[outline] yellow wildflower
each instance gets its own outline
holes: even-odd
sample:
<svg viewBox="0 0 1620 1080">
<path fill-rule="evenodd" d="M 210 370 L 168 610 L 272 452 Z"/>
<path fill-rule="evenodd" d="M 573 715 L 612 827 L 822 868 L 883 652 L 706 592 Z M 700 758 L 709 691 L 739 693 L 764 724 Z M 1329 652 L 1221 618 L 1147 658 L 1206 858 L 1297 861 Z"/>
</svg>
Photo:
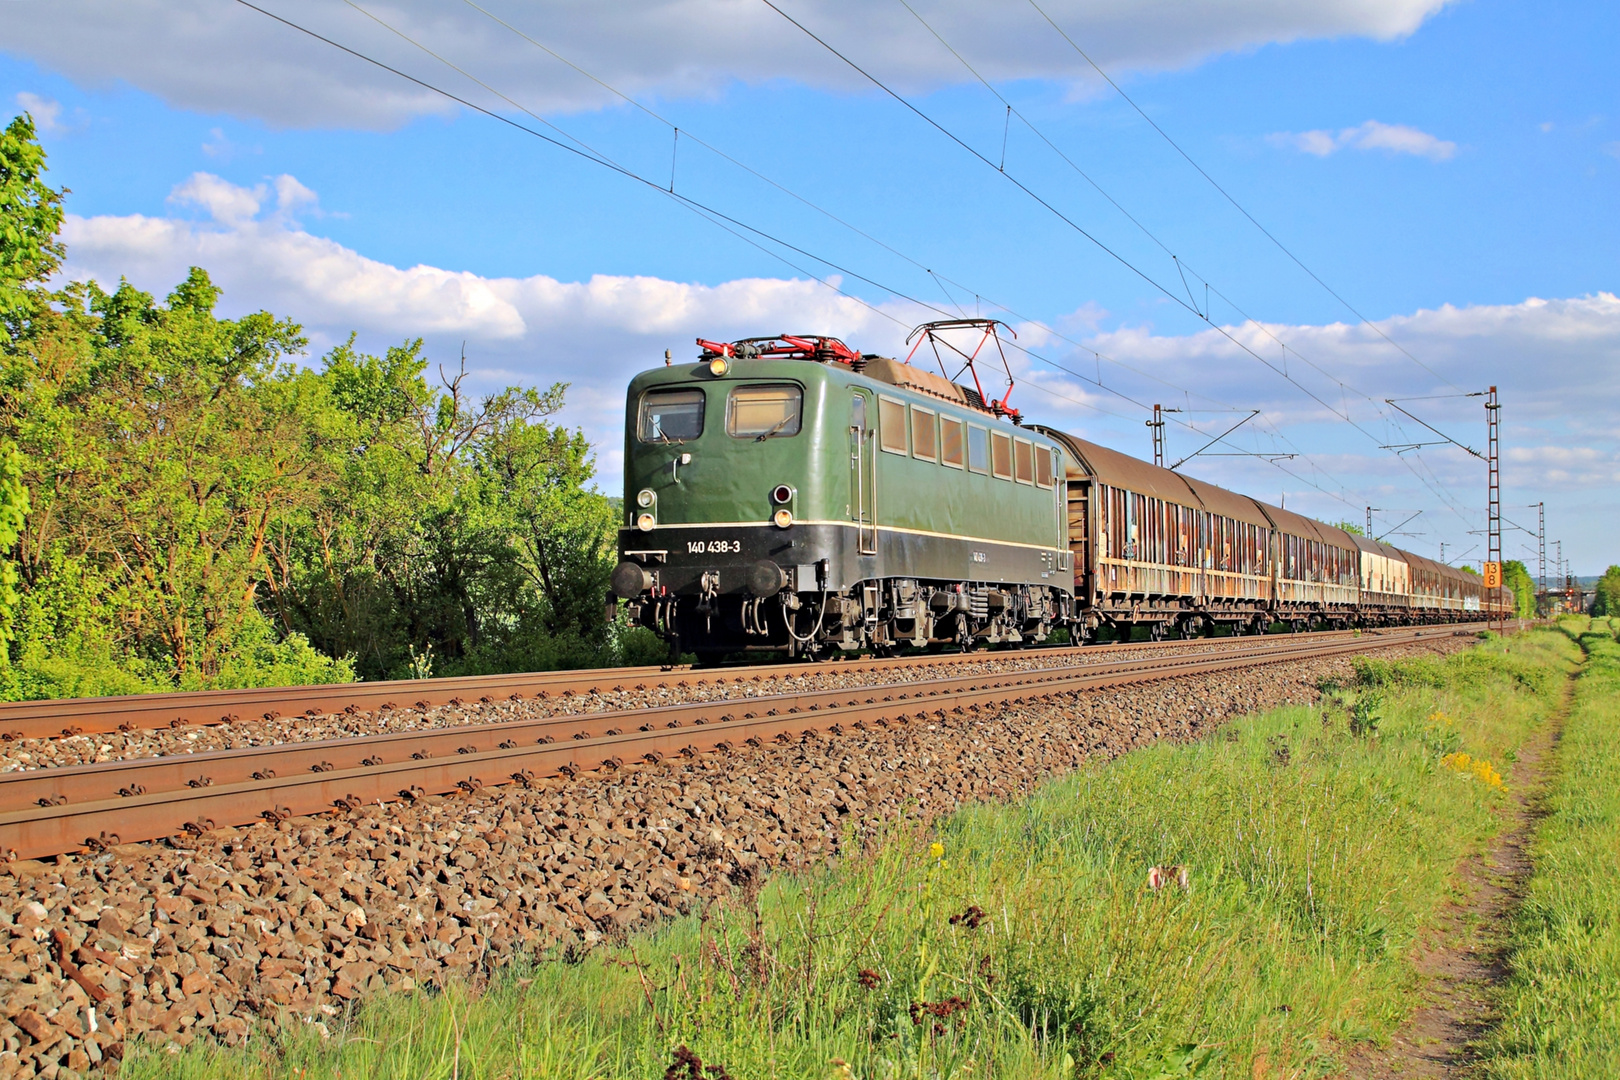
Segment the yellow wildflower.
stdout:
<svg viewBox="0 0 1620 1080">
<path fill-rule="evenodd" d="M 937 860 L 943 858 L 945 849 L 941 843 L 937 842 L 932 842 L 929 849 L 931 857 Z"/>
<path fill-rule="evenodd" d="M 1498 789 L 1503 788 L 1503 779 L 1490 761 L 1483 759 L 1476 759 L 1465 753 L 1457 752 L 1442 757 L 1441 764 L 1458 772 L 1472 775 L 1490 787 Z"/>
</svg>

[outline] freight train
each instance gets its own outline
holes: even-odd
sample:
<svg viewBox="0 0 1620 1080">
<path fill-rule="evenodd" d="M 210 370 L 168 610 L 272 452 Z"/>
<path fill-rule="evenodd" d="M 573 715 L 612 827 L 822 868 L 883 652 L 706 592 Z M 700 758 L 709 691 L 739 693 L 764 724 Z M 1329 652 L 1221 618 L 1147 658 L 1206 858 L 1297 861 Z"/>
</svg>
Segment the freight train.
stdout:
<svg viewBox="0 0 1620 1080">
<path fill-rule="evenodd" d="M 834 337 L 784 335 L 725 343 L 703 341 L 697 363 L 667 363 L 634 377 L 627 394 L 624 519 L 609 601 L 704 663 L 749 650 L 812 658 L 863 650 L 1034 643 L 1064 628 L 1074 642 L 1094 641 L 1105 627 L 1117 638 L 1143 626 L 1154 639 L 1214 632 L 1261 633 L 1278 624 L 1292 629 L 1365 627 L 1470 620 L 1512 607 L 1508 593 L 1482 589 L 1479 577 L 1044 426 L 1024 425 L 1019 413 L 984 392 L 975 369 L 969 386 L 905 361 L 854 351 Z M 996 327 L 978 320 L 919 327 L 930 336 L 944 327 Z"/>
</svg>

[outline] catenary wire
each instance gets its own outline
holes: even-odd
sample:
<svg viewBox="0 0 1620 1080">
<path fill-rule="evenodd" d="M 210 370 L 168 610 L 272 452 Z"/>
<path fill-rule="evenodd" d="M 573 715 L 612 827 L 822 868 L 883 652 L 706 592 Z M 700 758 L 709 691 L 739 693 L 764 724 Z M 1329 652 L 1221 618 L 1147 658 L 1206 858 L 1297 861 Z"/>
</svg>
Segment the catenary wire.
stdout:
<svg viewBox="0 0 1620 1080">
<path fill-rule="evenodd" d="M 688 133 L 688 137 L 730 162 L 747 171 L 808 206 L 824 214 L 833 220 L 856 232 L 865 238 L 883 247 L 908 262 L 922 269 L 939 283 L 942 291 L 946 293 L 947 301 L 961 310 L 960 305 L 952 298 L 944 287 L 944 283 L 947 279 L 889 245 L 848 223 L 792 191 L 704 141 L 695 137 Z M 545 121 L 517 102 L 471 74 L 452 62 L 417 42 L 404 33 L 361 7 L 352 0 L 344 0 L 347 4 L 433 57 L 513 106 L 532 116 L 579 145 L 602 157 L 599 153 L 579 140 L 568 135 L 555 125 Z M 734 218 L 729 217 L 710 207 L 702 207 L 705 214 L 714 214 L 738 227 L 758 234 L 808 257 L 816 260 L 847 274 L 917 305 L 941 314 L 949 314 L 934 306 L 927 304 L 919 299 L 885 285 L 859 273 L 825 259 L 825 258 L 797 247 L 769 234 L 760 232 L 749 225 Z M 573 69 L 632 105 L 678 132 L 680 130 L 673 123 L 584 69 L 505 21 L 492 14 L 471 0 L 463 0 L 467 4 L 536 46 Z M 1338 481 L 1340 493 L 1328 491 L 1319 484 L 1284 467 L 1274 460 L 1267 459 L 1270 464 L 1303 483 L 1347 505 L 1354 505 L 1341 494 L 1345 491 L 1344 485 Z M 1073 369 L 1067 368 L 1025 347 L 1020 347 L 1015 342 L 1010 344 L 1019 351 L 1042 363 L 1087 381 L 1093 381 Z M 1058 393 L 1037 383 L 1033 383 L 1037 388 L 1051 395 L 1084 406 L 1102 414 L 1128 420 L 1133 418 L 1122 416 L 1088 402 Z M 1146 411 L 1146 404 L 1124 394 L 1116 389 L 1104 386 L 1099 379 L 1094 383 L 1105 391 L 1121 398 Z M 1188 422 L 1178 420 L 1177 422 L 1200 436 L 1208 435 Z M 783 260 L 785 264 L 802 273 L 815 278 L 816 276 L 805 269 L 787 260 Z M 1297 447 L 1292 448 L 1302 454 L 1311 465 L 1313 469 L 1325 476 L 1329 475 L 1307 456 L 1298 451 Z M 1065 340 L 1069 340 L 1079 348 L 1085 347 L 1060 334 L 1056 334 Z M 853 299 L 859 299 L 842 290 L 838 290 L 842 295 L 849 296 Z M 1292 445 L 1280 432 L 1275 433 L 1292 447 Z M 898 323 L 892 316 L 885 312 L 885 316 Z M 1172 387 L 1187 393 L 1191 393 L 1180 387 Z M 669 193 L 674 194 L 672 183 Z M 1222 436 L 1217 442 L 1225 441 Z M 1121 365 L 1133 370 L 1129 365 Z M 882 309 L 871 308 L 876 312 Z M 1155 381 L 1165 382 L 1161 378 Z M 1256 457 L 1264 457 L 1256 453 Z"/>
<path fill-rule="evenodd" d="M 832 284 L 806 268 L 783 257 L 777 252 L 772 251 L 756 241 L 741 235 L 738 230 L 745 230 L 763 239 L 820 262 L 840 272 L 865 282 L 876 288 L 936 314 L 947 315 L 951 313 L 900 290 L 811 252 L 726 214 L 713 207 L 706 205 L 683 194 L 666 189 L 614 161 L 557 126 L 534 113 L 516 101 L 411 37 L 351 0 L 344 0 L 352 8 L 422 51 L 519 110 L 532 117 L 575 145 L 568 146 L 502 116 L 431 84 L 404 73 L 383 63 L 256 6 L 246 0 L 238 0 L 244 5 L 264 14 L 361 59 L 365 60 L 436 93 L 440 93 L 459 104 L 512 125 L 526 132 L 610 169 L 675 199 L 679 203 L 727 231 L 798 272 L 871 310 L 899 326 L 909 328 L 907 324 L 893 315 L 855 295 Z M 1075 403 L 1099 413 L 1126 420 L 1135 419 L 1102 408 L 1092 403 L 1061 394 L 1038 384 L 1032 384 L 1050 395 Z M 950 280 L 937 274 L 877 239 L 857 229 L 860 234 L 920 267 L 937 279 L 944 281 Z M 1085 376 L 1066 368 L 1024 347 L 1021 351 L 1039 361 L 1084 379 Z M 1140 408 L 1147 408 L 1144 404 L 1124 394 L 1115 388 L 1108 387 L 1097 381 L 1097 385 L 1106 392 L 1113 394 Z M 740 162 L 735 163 L 792 196 L 792 192 Z M 605 87 L 608 85 L 570 62 L 564 61 Z M 794 194 L 799 200 L 816 209 L 822 209 Z M 715 149 L 715 152 L 729 161 L 736 160 Z M 1130 370 L 1137 370 L 1116 360 L 1111 361 Z M 710 149 L 714 149 L 700 139 L 692 138 Z M 650 115 L 658 115 L 635 103 Z M 552 55 L 557 55 L 552 50 L 539 46 Z M 842 223 L 842 219 L 827 214 Z M 948 302 L 954 303 L 947 292 Z M 623 94 L 624 99 L 634 101 Z M 666 124 L 671 123 L 658 116 Z M 1196 431 L 1191 425 L 1184 425 Z"/>
<path fill-rule="evenodd" d="M 925 266 L 920 262 L 906 255 L 888 244 L 855 226 L 844 219 L 830 212 L 800 195 L 778 182 L 721 150 L 709 143 L 693 135 L 688 131 L 688 138 L 700 144 L 723 159 L 740 168 L 773 187 L 810 208 L 822 214 L 842 226 L 852 231 L 861 236 L 865 239 L 881 247 L 922 270 L 939 284 L 940 289 L 946 295 L 947 301 L 953 306 L 957 307 L 959 311 L 964 311 L 961 306 L 955 299 L 951 297 L 945 285 L 950 279 L 937 273 L 930 268 Z M 677 132 L 676 138 L 680 130 L 674 123 L 656 112 L 637 100 L 619 90 L 587 70 L 543 43 L 537 40 L 520 29 L 505 20 L 494 14 L 472 0 L 463 0 L 463 2 L 508 30 L 572 69 L 622 100 L 630 104 L 644 113 L 669 127 L 673 130 Z M 1082 344 L 1073 340 L 1049 327 L 1046 327 L 1037 320 L 1029 319 L 1014 312 L 1002 305 L 996 304 L 995 306 L 1000 307 L 1016 317 L 1022 320 L 1038 326 L 1057 337 L 1068 342 L 1078 348 L 1087 348 Z M 1146 377 L 1151 378 L 1175 389 L 1187 393 L 1191 393 L 1183 388 L 1169 383 L 1162 379 L 1129 365 L 1124 364 L 1116 359 L 1109 357 L 1110 362 L 1126 368 Z M 1051 366 L 1053 362 L 1038 354 L 1026 349 L 1020 349 L 1025 353 L 1035 359 Z M 1300 454 L 1310 460 L 1308 455 L 1303 455 L 1302 451 L 1278 431 L 1275 433 L 1285 441 L 1295 452 Z M 839 269 L 844 272 L 873 284 L 876 284 L 858 274 L 854 273 L 836 265 L 837 264 L 827 263 L 837 269 Z M 1129 218 L 1130 216 L 1126 210 L 1098 187 L 1099 191 L 1112 202 Z M 1122 396 L 1116 391 L 1103 385 L 1100 380 L 1096 380 L 1096 385 L 1108 392 L 1117 394 L 1115 396 Z M 1176 421 L 1191 430 L 1201 435 L 1205 434 L 1192 425 L 1183 421 Z M 1142 403 L 1127 397 L 1125 399 L 1136 405 L 1145 409 L 1147 407 Z M 1025 118 L 1020 115 L 1020 120 L 1030 126 L 1032 130 L 1035 130 L 1032 124 Z M 1072 375 L 1084 379 L 1085 377 L 1074 371 L 1064 368 Z M 1133 217 L 1130 219 L 1146 232 L 1146 228 Z M 1254 320 L 1249 320 L 1254 322 L 1264 331 L 1269 332 L 1263 325 Z M 805 254 L 809 257 L 818 259 L 818 261 L 825 261 L 814 255 L 806 252 Z M 452 64 L 451 66 L 463 74 L 468 74 Z M 1071 166 L 1076 168 L 1076 172 L 1081 172 L 1082 176 L 1086 175 L 1070 162 Z M 1110 413 L 1106 410 L 1097 410 L 1103 412 L 1108 415 L 1119 415 Z M 1088 176 L 1085 178 L 1095 186 L 1095 182 Z M 951 282 L 953 284 L 957 284 L 959 288 L 967 288 L 959 283 Z M 480 82 L 480 84 L 494 92 L 493 89 Z M 1008 106 L 1010 116 L 1013 110 L 1010 104 Z M 942 44 L 946 44 L 947 49 L 951 47 L 941 39 Z M 505 98 L 505 95 L 499 95 L 510 102 L 511 98 Z M 1313 468 L 1320 468 L 1312 462 Z M 905 296 L 901 292 L 894 295 Z M 547 125 L 552 127 L 556 131 L 555 125 Z M 1152 238 L 1158 243 L 1157 237 Z M 1042 135 L 1040 136 L 1044 140 L 1046 136 Z M 1321 490 L 1319 486 L 1311 484 Z M 1342 491 L 1344 485 L 1340 484 Z M 1160 247 L 1165 247 L 1161 242 Z M 1077 399 L 1067 398 L 1072 401 Z M 1050 140 L 1046 140 L 1050 146 Z M 1054 146 L 1054 152 L 1058 149 Z M 975 293 L 976 297 L 981 294 Z M 430 55 L 437 55 L 430 52 Z M 977 71 L 973 73 L 977 76 Z M 468 78 L 473 78 L 469 74 Z M 1236 304 L 1231 305 L 1236 308 Z M 880 284 L 878 287 L 883 288 Z M 351 6 L 355 6 L 351 2 Z M 399 33 L 397 30 L 393 32 Z M 1168 252 L 1168 248 L 1164 249 Z M 1095 409 L 1095 406 L 1090 406 Z"/>
<path fill-rule="evenodd" d="M 1456 389 L 1462 389 L 1437 372 L 1396 342 L 1321 278 L 1273 234 L 1268 230 L 1201 166 L 1111 78 L 1035 0 L 1029 0 L 1030 4 L 1053 29 L 1190 165 L 1257 229 L 1304 272 L 1362 322 L 1371 328 L 1388 343 L 1429 374 Z"/>
<path fill-rule="evenodd" d="M 1004 177 L 1036 202 L 1155 289 L 1169 301 L 1202 319 L 1203 315 L 1197 308 L 1179 297 L 1171 290 L 1117 252 L 1016 178 L 994 163 L 959 137 L 786 12 L 771 0 L 760 0 L 766 5 L 892 98 L 981 162 Z M 1363 428 L 1351 417 L 1339 411 L 1312 390 L 1288 376 L 1286 372 L 1237 339 L 1231 332 L 1206 320 L 1206 325 L 1269 368 L 1281 375 L 1324 408 L 1338 416 L 1376 443 L 1378 438 Z"/>
<path fill-rule="evenodd" d="M 927 311 L 946 316 L 952 313 L 832 262 L 682 194 L 673 192 L 606 157 L 549 122 L 540 120 L 569 141 L 564 143 L 431 83 L 411 75 L 246 0 L 236 0 L 240 4 L 356 58 L 380 68 L 461 105 L 617 173 L 666 196 L 790 268 L 907 330 L 912 325 L 857 295 L 853 295 L 745 234 L 743 230 L 841 271 Z M 530 111 L 357 5 L 346 0 L 353 8 L 530 116 Z M 1126 420 L 1134 419 L 1033 383 L 1040 391 L 1103 414 Z"/>
<path fill-rule="evenodd" d="M 1158 236 L 1085 171 L 1014 105 L 987 79 L 906 0 L 897 0 L 981 85 L 1006 107 L 1008 118 L 1015 116 L 1054 153 L 1101 196 L 1176 263 L 1178 271 L 1185 269 L 1242 316 L 1246 325 L 1251 324 L 1285 350 L 1290 347 L 1264 323 L 1250 314 L 1201 274 L 1187 264 Z M 1404 432 L 1399 420 L 1389 417 L 1374 397 L 1335 376 L 1294 348 L 1295 355 L 1318 373 L 1338 384 L 1342 391 L 1352 391 L 1370 403 L 1382 419 Z M 1461 516 L 1460 509 L 1449 494 L 1442 494 L 1403 457 L 1402 464 L 1443 503 Z M 1207 322 L 1212 322 L 1210 311 L 1196 312 L 1196 303 L 1193 310 Z M 1343 419 L 1350 421 L 1348 405 L 1337 413 Z M 1289 382 L 1300 385 L 1283 370 L 1280 374 Z M 999 169 L 1005 173 L 1005 151 Z M 1284 437 L 1284 441 L 1297 451 L 1298 447 Z"/>
<path fill-rule="evenodd" d="M 685 129 L 687 138 L 805 206 L 917 268 L 936 282 L 950 304 L 965 315 L 965 308 L 948 292 L 947 283 L 967 292 L 969 287 L 936 271 L 877 237 L 801 195 L 781 183 Z M 462 0 L 467 5 L 630 105 L 673 130 L 679 130 L 673 122 L 635 98 L 623 92 L 573 61 L 472 0 Z M 1008 314 L 1080 349 L 1091 352 L 1103 360 L 1182 393 L 1192 392 L 1151 373 L 1096 351 L 1038 320 L 1020 313 L 974 290 L 975 296 Z M 1110 392 L 1115 392 L 1101 383 L 1074 372 L 1069 372 Z M 1043 363 L 1052 363 L 1038 354 L 1028 353 Z M 1132 403 L 1145 408 L 1140 402 L 1127 398 Z"/>
<path fill-rule="evenodd" d="M 542 118 L 534 118 L 569 141 L 564 142 L 338 42 L 246 0 L 236 0 L 240 4 L 286 26 L 454 102 L 675 199 L 681 205 L 809 278 L 900 326 L 907 325 L 892 314 L 844 290 L 736 230 L 741 229 L 844 272 L 923 309 L 946 315 L 940 308 L 811 253 L 689 197 L 675 193 L 606 157 Z M 533 117 L 529 110 L 388 25 L 348 0 L 356 9 L 513 106 Z M 1347 499 L 1271 461 L 1282 472 L 1333 498 L 1353 506 Z M 1108 415 L 1119 416 L 1095 405 L 1059 393 L 1036 383 L 1041 391 Z M 1026 354 L 1087 381 L 1092 381 L 1027 349 L 1020 349 Z M 1096 385 L 1141 407 L 1146 407 L 1096 380 Z"/>
<path fill-rule="evenodd" d="M 1380 440 L 1347 413 L 1335 408 L 1312 389 L 1289 376 L 1285 368 L 1281 368 L 1245 344 L 1225 328 L 1205 319 L 1202 312 L 1103 242 L 1011 174 L 981 153 L 784 10 L 771 0 L 760 1 L 886 94 L 988 167 L 1004 177 L 1031 198 L 1104 252 L 1160 292 L 1166 299 L 1201 319 L 1220 335 L 1295 386 L 1319 405 L 1354 428 L 1377 446 Z M 1458 508 L 1448 499 L 1441 498 L 1454 512 Z"/>
</svg>

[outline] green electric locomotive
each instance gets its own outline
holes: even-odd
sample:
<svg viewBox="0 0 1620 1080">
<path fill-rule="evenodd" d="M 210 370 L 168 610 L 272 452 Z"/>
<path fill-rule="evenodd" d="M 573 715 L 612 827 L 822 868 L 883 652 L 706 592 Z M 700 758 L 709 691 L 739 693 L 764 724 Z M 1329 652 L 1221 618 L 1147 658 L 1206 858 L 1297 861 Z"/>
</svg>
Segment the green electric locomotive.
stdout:
<svg viewBox="0 0 1620 1080">
<path fill-rule="evenodd" d="M 1018 642 L 1040 638 L 1072 615 L 1073 579 L 1066 515 L 1063 452 L 1056 440 L 1011 422 L 1017 415 L 974 389 L 894 359 L 857 353 L 833 338 L 784 336 L 727 343 L 702 342 L 700 361 L 644 371 L 629 384 L 626 413 L 625 513 L 612 589 L 634 620 L 708 661 L 732 652 L 769 650 L 795 657 L 912 646 Z"/>
</svg>

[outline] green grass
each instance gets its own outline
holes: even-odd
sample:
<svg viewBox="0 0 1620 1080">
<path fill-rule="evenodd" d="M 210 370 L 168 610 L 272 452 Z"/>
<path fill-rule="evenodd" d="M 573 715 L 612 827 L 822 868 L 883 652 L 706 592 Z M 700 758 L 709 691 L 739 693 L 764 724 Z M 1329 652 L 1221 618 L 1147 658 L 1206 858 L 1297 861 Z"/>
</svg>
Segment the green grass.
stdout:
<svg viewBox="0 0 1620 1080">
<path fill-rule="evenodd" d="M 1412 1004 L 1411 946 L 1452 888 L 1454 866 L 1501 828 L 1502 791 L 1441 761 L 1459 749 L 1503 767 L 1555 706 L 1578 651 L 1568 636 L 1549 628 L 1442 660 L 1363 664 L 1356 685 L 1332 690 L 1320 709 L 1288 708 L 1236 722 L 1200 744 L 1152 747 L 1051 783 L 1016 805 L 973 807 L 938 823 L 903 822 L 817 875 L 777 878 L 693 916 L 580 957 L 540 957 L 510 969 L 479 995 L 464 987 L 383 998 L 327 1022 L 328 1040 L 295 1021 L 279 1037 L 245 1051 L 136 1049 L 121 1076 L 399 1078 L 660 1077 L 681 1045 L 733 1077 L 1266 1077 L 1325 1075 L 1346 1043 L 1387 1036 Z M 1155 863 L 1189 866 L 1192 889 L 1149 892 L 1144 877 Z"/>
<path fill-rule="evenodd" d="M 1590 657 L 1577 685 L 1574 703 L 1557 754 L 1559 769 L 1533 849 L 1536 868 L 1514 929 L 1513 971 L 1504 1001 L 1504 1020 L 1493 1038 L 1487 1074 L 1503 1078 L 1620 1077 L 1620 881 L 1615 872 L 1620 844 L 1620 644 L 1614 639 L 1620 620 L 1598 618 L 1580 638 Z M 1585 621 L 1564 623 L 1572 631 Z"/>
</svg>

